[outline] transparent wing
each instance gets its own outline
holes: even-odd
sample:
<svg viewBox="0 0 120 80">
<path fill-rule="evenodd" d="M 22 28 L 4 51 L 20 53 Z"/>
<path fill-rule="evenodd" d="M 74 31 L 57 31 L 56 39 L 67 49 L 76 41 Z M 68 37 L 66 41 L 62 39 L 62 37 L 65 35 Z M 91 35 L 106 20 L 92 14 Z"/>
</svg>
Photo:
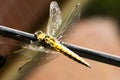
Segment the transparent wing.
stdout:
<svg viewBox="0 0 120 80">
<path fill-rule="evenodd" d="M 52 1 L 50 5 L 49 19 L 48 21 L 47 30 L 47 34 L 55 37 L 59 36 L 57 35 L 56 34 L 59 28 L 62 23 L 62 21 L 61 12 L 59 7 L 57 3 L 58 2 Z"/>
<path fill-rule="evenodd" d="M 26 63 L 22 66 L 19 68 L 19 72 L 22 73 L 26 73 L 31 70 L 39 64 L 42 65 L 46 63 L 47 63 L 52 60 L 58 56 L 59 55 L 53 52 L 55 51 L 50 50 L 52 49 L 42 47 L 39 43 L 38 45 L 38 42 L 34 42 L 36 43 L 28 44 L 24 46 L 23 47 L 22 49 L 16 52 L 18 56 L 19 54 L 20 56 L 18 57 L 21 57 L 21 60 L 27 60 L 27 63 Z"/>
<path fill-rule="evenodd" d="M 64 22 L 63 24 L 62 22 L 62 24 L 59 28 L 56 34 L 58 39 L 60 39 L 62 36 L 64 32 L 68 31 L 68 29 L 76 24 L 80 21 L 81 9 L 80 3 L 78 3 L 73 9 L 68 17 Z"/>
<path fill-rule="evenodd" d="M 29 60 L 33 60 L 31 59 L 36 58 L 37 60 L 38 55 L 42 55 L 40 54 L 44 53 L 44 55 L 48 55 L 47 53 L 49 53 L 49 55 L 51 54 L 52 56 L 47 56 L 46 57 L 50 58 L 48 57 L 54 58 L 58 55 L 57 54 L 52 55 L 53 54 L 53 51 L 48 48 L 45 48 L 40 45 L 38 45 L 38 42 L 36 42 L 31 44 L 27 44 L 21 47 L 23 48 L 17 51 L 15 51 L 16 55 L 20 55 L 18 56 L 22 58 L 18 60 L 20 61 Z M 46 53 L 47 54 L 45 54 L 45 53 Z M 41 57 L 40 56 L 40 58 L 41 58 Z M 44 56 L 44 58 L 45 58 L 45 57 Z"/>
<path fill-rule="evenodd" d="M 21 73 L 23 74 L 27 73 L 35 68 L 39 66 L 41 66 L 49 62 L 58 56 L 58 54 L 51 52 L 52 53 L 44 52 L 38 52 L 38 54 L 30 61 L 25 64 L 19 68 L 19 73 Z"/>
<path fill-rule="evenodd" d="M 20 48 L 22 46 L 22 49 L 18 50 L 14 52 L 13 50 L 9 52 L 13 52 L 14 53 L 6 57 L 9 59 L 13 59 L 14 58 L 16 62 L 26 61 L 24 62 L 30 61 L 34 58 L 38 58 L 35 56 L 37 55 L 41 56 L 41 54 L 46 53 L 44 55 L 46 55 L 42 58 L 48 58 L 46 59 L 51 60 L 57 57 L 58 55 L 59 54 L 54 54 L 53 56 L 54 51 L 49 49 L 50 48 L 45 48 L 40 45 L 38 47 L 38 42 L 36 42 L 29 44 L 23 44 L 25 45 L 21 44 L 18 44 L 20 45 L 11 43 L 4 41 L 0 41 L 0 44 L 2 48 L 0 50 L 2 52 L 6 50 L 10 51 L 9 50 L 9 48 L 7 48 L 7 46 L 14 47 L 14 48 L 19 47 Z M 48 61 L 45 60 L 47 64 Z M 49 56 L 47 56 L 48 54 L 47 53 L 49 53 Z M 4 48 L 2 47 L 6 47 L 6 49 Z M 5 50 L 2 50 L 3 49 Z"/>
<path fill-rule="evenodd" d="M 72 26 L 80 20 L 81 10 L 80 4 L 78 3 L 73 9 L 68 17 L 65 21 L 63 21 L 65 23 L 62 23 L 62 20 L 61 13 L 58 5 L 57 2 L 53 1 L 50 5 L 50 15 L 47 28 L 47 34 L 54 36 L 56 38 L 60 39 L 65 31 L 70 27 Z"/>
<path fill-rule="evenodd" d="M 15 53 L 10 55 L 6 58 L 9 60 L 9 59 L 13 59 L 14 57 L 15 62 L 19 62 L 24 61 L 23 65 L 21 65 L 19 69 L 19 73 L 23 73 L 22 74 L 26 73 L 36 67 L 37 67 L 38 64 L 40 66 L 45 64 L 56 58 L 59 54 L 58 54 L 54 51 L 49 48 L 50 47 L 46 48 L 42 47 L 38 42 L 34 42 L 30 44 L 25 44 L 25 45 L 21 47 L 23 48 L 19 50 L 14 52 Z M 8 45 L 12 47 L 20 47 L 22 44 L 19 44 L 19 46 L 18 45 L 9 43 L 5 41 L 0 41 L 0 45 L 4 45 L 8 46 Z"/>
</svg>

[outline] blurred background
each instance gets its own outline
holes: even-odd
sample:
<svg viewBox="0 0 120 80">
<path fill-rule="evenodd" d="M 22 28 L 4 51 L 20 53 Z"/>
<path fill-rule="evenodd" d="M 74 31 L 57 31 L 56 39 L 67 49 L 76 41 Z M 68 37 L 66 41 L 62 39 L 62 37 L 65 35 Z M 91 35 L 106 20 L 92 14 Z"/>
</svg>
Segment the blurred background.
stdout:
<svg viewBox="0 0 120 80">
<path fill-rule="evenodd" d="M 82 12 L 80 21 L 76 26 L 72 27 L 69 33 L 68 35 L 67 33 L 67 38 L 66 38 L 62 40 L 79 46 L 87 47 L 88 48 L 97 50 L 120 56 L 120 42 L 119 38 L 120 26 L 120 15 L 119 17 L 120 11 L 119 12 L 120 5 L 120 1 L 116 0 L 65 0 L 56 0 L 59 4 L 62 11 L 62 15 L 64 20 L 70 12 L 72 8 L 76 3 L 80 2 L 82 8 Z M 31 72 L 26 79 L 27 80 L 120 80 L 120 71 L 119 67 L 117 67 L 90 60 L 87 60 L 92 66 L 91 70 L 87 68 L 82 65 L 75 62 L 65 56 L 60 54 L 60 56 L 48 63 L 43 66 L 38 67 Z M 0 0 L 0 25 L 2 25 L 17 29 L 28 32 L 33 33 L 37 30 L 40 29 L 44 31 L 46 27 L 46 23 L 48 19 L 49 5 L 52 0 L 4 0 Z M 12 61 L 15 59 L 11 59 L 0 71 L 0 80 L 13 80 L 17 73 L 16 67 L 20 66 L 21 65 Z M 15 48 L 19 42 L 16 41 L 11 39 L 0 37 L 0 53 L 5 56 L 9 56 L 14 51 L 18 49 L 19 47 Z"/>
</svg>

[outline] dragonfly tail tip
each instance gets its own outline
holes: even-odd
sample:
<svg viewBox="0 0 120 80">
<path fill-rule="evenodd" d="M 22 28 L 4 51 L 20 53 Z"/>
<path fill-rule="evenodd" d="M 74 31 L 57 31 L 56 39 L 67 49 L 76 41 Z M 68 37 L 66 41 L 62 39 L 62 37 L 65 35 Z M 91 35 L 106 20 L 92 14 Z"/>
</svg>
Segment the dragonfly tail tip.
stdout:
<svg viewBox="0 0 120 80">
<path fill-rule="evenodd" d="M 93 67 L 89 64 L 85 64 L 86 67 L 90 68 Z"/>
</svg>

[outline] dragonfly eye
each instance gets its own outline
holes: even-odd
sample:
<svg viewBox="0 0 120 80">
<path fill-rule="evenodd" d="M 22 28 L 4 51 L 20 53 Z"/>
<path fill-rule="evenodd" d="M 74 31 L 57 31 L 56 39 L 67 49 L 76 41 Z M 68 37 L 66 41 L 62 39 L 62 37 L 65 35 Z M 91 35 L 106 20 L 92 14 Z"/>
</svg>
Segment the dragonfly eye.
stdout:
<svg viewBox="0 0 120 80">
<path fill-rule="evenodd" d="M 35 35 L 38 35 L 44 33 L 40 30 L 39 30 L 35 32 Z"/>
<path fill-rule="evenodd" d="M 35 32 L 35 37 L 40 41 L 41 41 L 45 38 L 46 34 L 45 34 L 41 31 L 40 30 Z"/>
</svg>

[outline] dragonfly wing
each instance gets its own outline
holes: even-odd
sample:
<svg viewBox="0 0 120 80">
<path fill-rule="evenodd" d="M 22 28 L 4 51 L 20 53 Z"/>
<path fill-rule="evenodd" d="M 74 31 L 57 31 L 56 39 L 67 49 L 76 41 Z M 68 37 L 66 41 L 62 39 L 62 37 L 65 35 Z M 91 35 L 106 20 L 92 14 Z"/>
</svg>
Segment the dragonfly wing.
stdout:
<svg viewBox="0 0 120 80">
<path fill-rule="evenodd" d="M 17 54 L 14 55 L 19 55 L 20 58 L 19 61 L 31 60 L 37 56 L 35 55 L 39 55 L 40 54 L 41 55 L 43 53 L 47 53 L 52 54 L 53 51 L 48 50 L 50 49 L 45 48 L 39 44 L 38 40 L 37 42 L 36 42 L 29 44 L 24 44 L 26 45 L 22 46 L 22 50 L 21 48 L 20 50 L 13 52 Z M 54 57 L 56 56 L 55 54 Z M 50 55 L 50 57 L 51 57 L 51 56 Z"/>
<path fill-rule="evenodd" d="M 64 22 L 64 24 L 63 22 L 59 29 L 59 31 L 57 31 L 56 35 L 60 35 L 56 37 L 59 39 L 62 37 L 63 33 L 64 33 L 69 30 L 69 28 L 73 26 L 80 21 L 81 9 L 81 7 L 79 3 L 73 8 L 73 9 L 68 17 Z"/>
<path fill-rule="evenodd" d="M 48 51 L 46 52 L 38 52 L 36 56 L 30 61 L 25 64 L 21 67 L 19 69 L 19 73 L 25 74 L 26 73 L 27 73 L 35 68 L 39 66 L 41 66 L 49 62 L 58 56 L 58 54 Z"/>
<path fill-rule="evenodd" d="M 61 12 L 59 7 L 56 1 L 52 1 L 50 5 L 49 19 L 48 21 L 47 30 L 47 34 L 52 36 L 56 37 L 59 35 L 56 35 L 57 32 L 59 28 L 62 23 L 62 21 Z"/>
<path fill-rule="evenodd" d="M 73 9 L 67 19 L 66 18 L 63 24 L 62 21 L 61 12 L 59 7 L 57 3 L 58 2 L 53 1 L 52 3 L 51 1 L 50 8 L 50 12 L 49 19 L 47 27 L 47 34 L 51 35 L 56 38 L 60 39 L 62 36 L 64 32 L 66 32 L 67 29 L 70 29 L 68 28 L 72 26 L 80 20 L 81 10 L 80 4 L 78 3 Z"/>
<path fill-rule="evenodd" d="M 31 45 L 27 45 L 25 46 L 21 49 L 14 52 L 15 54 L 12 55 L 18 56 L 20 57 L 16 60 L 19 61 L 23 61 L 30 60 L 35 57 L 35 55 L 39 52 L 34 50 L 33 50 L 29 48 Z"/>
<path fill-rule="evenodd" d="M 38 41 L 36 42 L 34 42 L 30 44 L 26 44 L 26 45 L 22 47 L 22 49 L 15 52 L 17 56 L 19 56 L 18 60 L 16 61 L 26 61 L 25 65 L 24 63 L 23 66 L 20 67 L 19 70 L 20 73 L 25 73 L 31 70 L 33 70 L 31 69 L 35 67 L 39 64 L 42 65 L 54 59 L 59 55 L 57 54 L 52 50 L 48 48 L 50 47 L 46 48 L 42 47 L 41 44 L 40 45 Z"/>
</svg>

